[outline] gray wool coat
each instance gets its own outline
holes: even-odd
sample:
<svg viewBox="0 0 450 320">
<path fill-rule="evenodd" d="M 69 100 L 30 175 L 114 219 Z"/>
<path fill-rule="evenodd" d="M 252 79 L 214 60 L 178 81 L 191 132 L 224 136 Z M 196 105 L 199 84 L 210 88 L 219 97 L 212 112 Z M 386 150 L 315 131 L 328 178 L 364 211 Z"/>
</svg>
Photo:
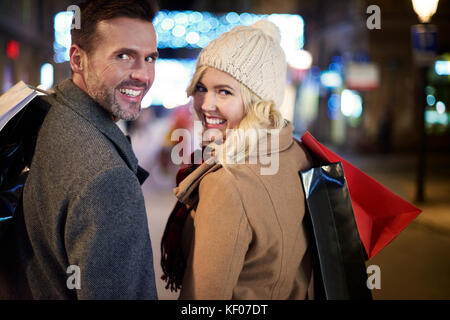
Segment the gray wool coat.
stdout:
<svg viewBox="0 0 450 320">
<path fill-rule="evenodd" d="M 14 234 L 14 248 L 10 257 L 15 256 L 14 265 L 9 267 L 3 283 L 9 282 L 7 298 L 55 299 L 157 299 L 151 244 L 144 200 L 139 179 L 138 162 L 127 139 L 104 109 L 68 79 L 55 88 L 55 94 L 44 98 L 50 103 L 51 107 L 39 133 L 35 152 L 23 195 L 23 216 L 17 218 Z"/>
</svg>

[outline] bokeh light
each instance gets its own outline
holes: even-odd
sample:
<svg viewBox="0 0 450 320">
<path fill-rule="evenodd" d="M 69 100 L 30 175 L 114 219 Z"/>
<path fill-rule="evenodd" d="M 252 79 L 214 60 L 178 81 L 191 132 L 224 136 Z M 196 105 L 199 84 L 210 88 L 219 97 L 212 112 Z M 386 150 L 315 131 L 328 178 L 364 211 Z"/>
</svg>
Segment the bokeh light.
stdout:
<svg viewBox="0 0 450 320">
<path fill-rule="evenodd" d="M 46 90 L 50 89 L 53 85 L 54 81 L 54 69 L 53 65 L 49 63 L 46 63 L 41 66 L 40 71 L 40 83 L 39 87 L 45 90 Z"/>
<path fill-rule="evenodd" d="M 349 117 L 359 118 L 361 116 L 362 112 L 362 101 L 361 96 L 355 91 L 346 89 L 342 91 L 341 96 L 341 111 L 344 116 Z"/>
<path fill-rule="evenodd" d="M 445 104 L 441 101 L 438 101 L 436 104 L 436 111 L 440 114 L 441 114 L 445 113 L 446 109 L 446 108 Z"/>
</svg>

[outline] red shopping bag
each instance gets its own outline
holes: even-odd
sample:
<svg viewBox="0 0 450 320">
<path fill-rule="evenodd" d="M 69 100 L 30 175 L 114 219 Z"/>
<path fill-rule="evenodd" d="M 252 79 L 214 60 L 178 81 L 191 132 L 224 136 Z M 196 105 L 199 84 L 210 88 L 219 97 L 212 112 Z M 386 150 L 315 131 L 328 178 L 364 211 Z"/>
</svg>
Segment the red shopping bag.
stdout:
<svg viewBox="0 0 450 320">
<path fill-rule="evenodd" d="M 349 190 L 355 218 L 362 243 L 369 260 L 388 244 L 414 219 L 420 214 L 421 210 L 403 199 L 386 188 L 369 176 L 321 144 L 307 131 L 301 138 L 304 146 L 309 150 L 311 155 L 322 164 L 337 162 L 342 162 Z"/>
</svg>

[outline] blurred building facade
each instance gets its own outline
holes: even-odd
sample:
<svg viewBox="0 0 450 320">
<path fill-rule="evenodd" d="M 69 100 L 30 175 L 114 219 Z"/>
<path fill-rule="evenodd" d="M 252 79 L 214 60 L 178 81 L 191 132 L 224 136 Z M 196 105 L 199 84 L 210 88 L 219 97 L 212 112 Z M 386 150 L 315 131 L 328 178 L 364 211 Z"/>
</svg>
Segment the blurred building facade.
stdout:
<svg viewBox="0 0 450 320">
<path fill-rule="evenodd" d="M 364 107 L 359 125 L 346 125 L 346 143 L 368 151 L 372 150 L 374 145 L 384 143 L 382 139 L 391 139 L 386 142 L 394 150 L 414 150 L 420 135 L 420 118 L 416 107 L 417 91 L 422 89 L 417 87 L 419 74 L 418 69 L 413 60 L 411 41 L 411 26 L 419 23 L 410 1 L 372 1 L 361 0 L 337 1 L 317 0 L 309 12 L 302 13 L 305 19 L 306 31 L 305 47 L 313 53 L 314 60 L 321 69 L 327 69 L 335 56 L 341 58 L 345 64 L 352 62 L 373 63 L 378 70 L 379 77 L 378 88 L 360 91 Z M 450 2 L 440 0 L 438 9 L 431 22 L 438 27 L 438 55 L 450 51 L 450 40 L 448 30 L 450 30 Z M 327 116 L 328 101 L 330 92 L 322 92 L 319 104 L 318 120 L 312 130 L 322 139 L 333 141 L 333 120 Z M 430 136 L 427 142 L 430 150 L 450 150 L 449 137 L 449 127 L 447 123 L 446 132 Z M 372 5 L 377 5 L 380 9 L 380 29 L 369 29 L 366 24 L 371 15 L 365 10 Z M 445 85 L 449 91 L 450 82 Z M 422 101 L 425 108 L 426 102 Z"/>
<path fill-rule="evenodd" d="M 348 0 L 344 1 L 318 0 L 301 1 L 293 0 L 232 0 L 228 1 L 196 0 L 175 1 L 171 0 L 158 0 L 161 10 L 185 10 L 206 11 L 214 13 L 243 12 L 262 14 L 279 13 L 300 14 L 304 21 L 304 48 L 312 54 L 313 64 L 307 75 L 293 81 L 295 90 L 293 102 L 295 106 L 294 120 L 299 134 L 307 129 L 321 141 L 362 151 L 414 151 L 419 138 L 420 118 L 416 107 L 418 74 L 413 58 L 411 44 L 411 26 L 419 22 L 410 1 L 380 0 Z M 54 66 L 54 83 L 59 82 L 71 74 L 68 63 L 55 63 L 54 58 L 54 18 L 57 13 L 65 10 L 74 0 L 1 0 L 0 8 L 0 91 L 4 92 L 15 83 L 21 80 L 36 86 L 41 83 L 40 68 L 45 62 Z M 378 75 L 376 87 L 350 91 L 345 82 L 346 67 L 350 64 L 369 64 L 375 67 Z M 431 22 L 438 27 L 438 54 L 450 53 L 450 2 L 442 0 Z M 429 150 L 450 150 L 450 125 L 446 125 L 436 133 L 430 129 L 427 142 Z M 343 97 L 348 95 L 362 109 L 353 116 L 343 116 L 340 110 Z M 366 26 L 369 15 L 366 10 L 371 4 L 380 7 L 380 29 L 370 29 Z M 161 49 L 163 58 L 180 58 L 195 57 L 199 50 L 169 50 Z M 332 87 L 325 87 L 321 81 L 321 76 L 326 70 L 340 73 L 342 83 Z M 450 103 L 446 94 L 449 90 L 448 79 L 439 83 L 443 93 L 443 102 L 448 106 L 445 112 L 448 118 Z M 430 87 L 436 76 L 430 75 Z"/>
<path fill-rule="evenodd" d="M 21 80 L 32 85 L 36 86 L 40 84 L 40 69 L 43 64 L 49 63 L 55 66 L 55 81 L 67 76 L 67 66 L 59 66 L 54 63 L 53 58 L 54 22 L 54 17 L 56 13 L 67 8 L 69 1 L 45 0 L 1 0 L 0 5 L 0 88 L 2 93 Z"/>
</svg>

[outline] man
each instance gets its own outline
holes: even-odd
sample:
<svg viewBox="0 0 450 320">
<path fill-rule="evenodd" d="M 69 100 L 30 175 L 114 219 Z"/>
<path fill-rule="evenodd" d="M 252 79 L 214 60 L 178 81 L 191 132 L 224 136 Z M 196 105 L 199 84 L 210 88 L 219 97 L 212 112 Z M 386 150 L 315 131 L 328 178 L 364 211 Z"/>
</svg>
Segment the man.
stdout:
<svg viewBox="0 0 450 320">
<path fill-rule="evenodd" d="M 158 55 L 155 30 L 151 22 L 155 13 L 150 4 L 143 0 L 123 0 L 105 1 L 93 0 L 81 7 L 81 29 L 73 29 L 70 56 L 72 79 L 65 80 L 54 88 L 54 94 L 45 98 L 51 107 L 40 129 L 29 175 L 24 187 L 23 200 L 23 232 L 15 231 L 15 237 L 21 237 L 15 250 L 18 255 L 17 270 L 9 279 L 15 278 L 14 297 L 40 299 L 157 299 L 152 253 L 144 200 L 140 185 L 145 179 L 129 142 L 115 123 L 118 119 L 134 120 L 139 116 L 141 100 L 153 83 L 155 61 Z"/>
</svg>

